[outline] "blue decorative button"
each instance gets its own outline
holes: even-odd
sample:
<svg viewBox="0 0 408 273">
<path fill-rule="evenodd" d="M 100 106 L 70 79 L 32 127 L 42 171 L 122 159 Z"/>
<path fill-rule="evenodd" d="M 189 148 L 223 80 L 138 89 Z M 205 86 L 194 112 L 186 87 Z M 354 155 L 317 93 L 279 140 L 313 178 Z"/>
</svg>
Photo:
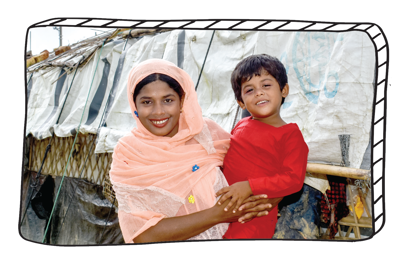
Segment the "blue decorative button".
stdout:
<svg viewBox="0 0 408 273">
<path fill-rule="evenodd" d="M 199 166 L 198 165 L 194 165 L 192 169 L 193 173 L 194 172 L 199 169 Z"/>
</svg>

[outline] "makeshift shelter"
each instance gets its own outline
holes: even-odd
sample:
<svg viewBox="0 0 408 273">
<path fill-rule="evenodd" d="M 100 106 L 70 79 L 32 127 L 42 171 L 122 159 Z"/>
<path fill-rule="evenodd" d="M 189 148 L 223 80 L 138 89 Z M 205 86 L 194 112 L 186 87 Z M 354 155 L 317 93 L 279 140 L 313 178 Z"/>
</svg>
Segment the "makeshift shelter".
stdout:
<svg viewBox="0 0 408 273">
<path fill-rule="evenodd" d="M 109 33 L 71 45 L 70 49 L 58 55 L 51 51 L 48 58 L 27 68 L 26 177 L 23 184 L 22 220 L 21 233 L 26 239 L 54 244 L 79 244 L 122 243 L 115 210 L 116 202 L 108 177 L 112 151 L 118 140 L 136 126 L 130 112 L 126 95 L 127 75 L 134 65 L 151 58 L 158 58 L 170 61 L 186 71 L 197 84 L 196 90 L 204 116 L 213 119 L 228 132 L 243 115 L 235 100 L 230 83 L 230 74 L 238 62 L 249 55 L 265 53 L 277 57 L 286 67 L 290 89 L 290 94 L 281 108 L 282 118 L 287 122 L 297 123 L 309 147 L 308 170 L 305 183 L 324 194 L 330 187 L 326 174 L 347 177 L 350 183 L 355 184 L 356 179 L 364 197 L 365 217 L 370 218 L 371 203 L 370 199 L 371 133 L 376 65 L 375 48 L 369 37 L 363 31 L 333 32 L 283 32 L 214 30 L 116 29 Z M 42 177 L 35 187 L 28 187 L 29 181 L 35 182 L 34 176 L 41 168 L 41 174 L 54 176 L 53 189 L 48 192 L 51 199 L 59 193 L 59 184 L 63 179 L 62 196 L 54 210 L 55 216 L 47 229 L 45 221 L 52 214 L 50 210 L 41 217 L 30 202 L 49 178 Z M 77 214 L 82 215 L 79 223 L 74 220 Z M 354 234 L 359 237 L 358 227 L 363 225 L 357 225 Z M 51 147 L 47 155 L 47 144 Z M 69 225 L 65 217 L 72 220 Z"/>
</svg>

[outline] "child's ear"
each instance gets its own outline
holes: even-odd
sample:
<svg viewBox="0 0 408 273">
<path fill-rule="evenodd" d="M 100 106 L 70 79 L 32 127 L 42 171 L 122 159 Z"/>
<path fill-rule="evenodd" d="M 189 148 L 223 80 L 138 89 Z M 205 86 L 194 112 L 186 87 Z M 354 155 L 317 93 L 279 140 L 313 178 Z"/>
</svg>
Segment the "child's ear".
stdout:
<svg viewBox="0 0 408 273">
<path fill-rule="evenodd" d="M 238 100 L 237 101 L 237 102 L 241 108 L 241 109 L 245 110 L 246 108 L 244 103 Z"/>
<path fill-rule="evenodd" d="M 284 98 L 288 96 L 289 92 L 289 86 L 286 82 L 286 84 L 282 90 L 282 97 L 284 97 Z"/>
</svg>

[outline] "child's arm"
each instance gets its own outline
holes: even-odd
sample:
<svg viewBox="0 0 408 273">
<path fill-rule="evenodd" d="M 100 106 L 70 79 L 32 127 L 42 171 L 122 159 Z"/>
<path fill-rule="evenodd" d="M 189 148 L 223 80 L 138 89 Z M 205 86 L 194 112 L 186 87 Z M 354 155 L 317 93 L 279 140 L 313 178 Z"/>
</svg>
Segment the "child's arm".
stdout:
<svg viewBox="0 0 408 273">
<path fill-rule="evenodd" d="M 249 178 L 249 184 L 254 195 L 265 194 L 270 198 L 286 196 L 298 191 L 302 188 L 305 177 L 307 162 L 308 148 L 300 131 L 295 129 L 290 135 L 284 145 L 285 145 L 283 150 L 284 156 L 281 169 L 279 172 L 272 176 L 255 178 Z"/>
<path fill-rule="evenodd" d="M 233 207 L 233 213 L 235 213 L 241 205 L 245 199 L 252 195 L 252 191 L 250 185 L 248 181 L 241 181 L 243 182 L 238 182 L 228 187 L 225 187 L 220 190 L 216 193 L 216 197 L 222 195 L 218 202 L 219 205 L 223 204 L 227 199 L 231 198 L 231 200 L 227 206 L 223 209 L 226 211 L 232 207 Z"/>
</svg>

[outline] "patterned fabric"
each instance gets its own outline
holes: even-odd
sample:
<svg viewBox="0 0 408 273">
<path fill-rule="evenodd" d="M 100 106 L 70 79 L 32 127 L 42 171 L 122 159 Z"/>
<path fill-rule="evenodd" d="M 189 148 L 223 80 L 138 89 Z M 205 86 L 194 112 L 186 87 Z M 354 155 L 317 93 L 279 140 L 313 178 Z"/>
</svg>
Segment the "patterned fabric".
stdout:
<svg viewBox="0 0 408 273">
<path fill-rule="evenodd" d="M 302 191 L 286 197 L 280 202 L 284 204 L 280 211 L 280 216 L 277 222 L 273 239 L 318 239 L 320 234 L 319 233 L 320 220 L 319 207 L 320 200 L 322 197 L 320 191 L 317 190 L 305 184 Z"/>
<path fill-rule="evenodd" d="M 338 231 L 338 221 L 349 214 L 349 210 L 346 203 L 346 178 L 337 177 L 331 176 L 327 176 L 329 181 L 330 186 L 330 190 L 326 191 L 327 198 L 331 205 L 334 205 L 333 212 L 333 219 L 331 219 L 331 211 L 327 204 L 327 200 L 323 197 L 320 202 L 321 210 L 321 220 L 325 223 L 329 223 L 329 227 L 330 232 L 329 238 L 333 239 L 335 235 Z"/>
</svg>

